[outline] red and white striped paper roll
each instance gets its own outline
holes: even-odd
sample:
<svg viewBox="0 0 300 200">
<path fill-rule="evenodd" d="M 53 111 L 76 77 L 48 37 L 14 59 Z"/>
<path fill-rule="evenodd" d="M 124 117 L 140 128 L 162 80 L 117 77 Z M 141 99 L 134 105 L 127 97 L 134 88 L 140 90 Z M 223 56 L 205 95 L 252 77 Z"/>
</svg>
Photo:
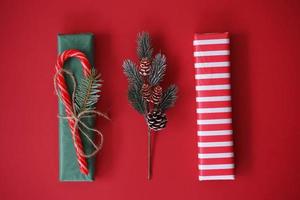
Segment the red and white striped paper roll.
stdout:
<svg viewBox="0 0 300 200">
<path fill-rule="evenodd" d="M 194 60 L 196 87 L 197 119 L 198 150 L 199 170 L 199 180 L 234 180 L 234 168 L 232 130 L 232 126 L 231 87 L 230 82 L 229 37 L 228 33 L 211 33 L 209 34 L 195 34 L 193 43 L 194 49 Z"/>
</svg>

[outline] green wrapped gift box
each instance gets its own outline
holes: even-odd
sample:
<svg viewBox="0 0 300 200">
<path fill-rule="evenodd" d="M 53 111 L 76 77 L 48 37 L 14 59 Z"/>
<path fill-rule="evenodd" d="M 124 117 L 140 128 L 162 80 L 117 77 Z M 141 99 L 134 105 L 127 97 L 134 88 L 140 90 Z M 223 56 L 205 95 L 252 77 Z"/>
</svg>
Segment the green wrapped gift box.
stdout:
<svg viewBox="0 0 300 200">
<path fill-rule="evenodd" d="M 95 157 L 87 158 L 89 174 L 85 175 L 80 172 L 71 133 L 69 127 L 68 120 L 63 118 L 59 118 L 59 173 L 60 181 L 93 181 L 94 177 L 95 165 Z M 86 55 L 89 60 L 91 65 L 94 66 L 94 38 L 93 34 L 88 33 L 86 34 L 58 34 L 58 52 L 59 54 L 66 50 L 71 49 L 76 49 L 86 54 Z M 66 69 L 72 72 L 76 80 L 79 80 L 83 75 L 82 71 L 82 67 L 79 61 L 75 58 L 69 58 L 64 65 L 64 69 Z M 85 137 L 81 137 L 85 153 L 93 152 L 93 148 L 92 146 Z M 72 94 L 72 82 L 66 74 L 65 78 L 68 88 L 69 94 Z M 65 112 L 65 108 L 63 104 L 59 100 L 59 116 L 66 116 Z M 85 123 L 90 127 L 94 126 L 94 118 L 86 118 Z M 87 134 L 93 139 L 93 134 L 87 131 Z"/>
</svg>

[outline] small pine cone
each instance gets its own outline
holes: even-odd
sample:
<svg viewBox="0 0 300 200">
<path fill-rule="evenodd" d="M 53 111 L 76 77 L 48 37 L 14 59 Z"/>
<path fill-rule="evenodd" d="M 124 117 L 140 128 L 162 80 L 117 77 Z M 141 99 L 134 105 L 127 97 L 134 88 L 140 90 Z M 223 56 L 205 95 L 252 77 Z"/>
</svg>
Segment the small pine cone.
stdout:
<svg viewBox="0 0 300 200">
<path fill-rule="evenodd" d="M 162 87 L 158 85 L 156 87 L 155 85 L 153 92 L 151 96 L 151 102 L 155 104 L 159 104 L 161 99 L 162 93 Z"/>
<path fill-rule="evenodd" d="M 142 60 L 140 62 L 140 66 L 139 73 L 143 76 L 148 76 L 150 73 L 151 65 L 151 61 L 147 58 L 142 58 Z"/>
<path fill-rule="evenodd" d="M 149 128 L 154 130 L 157 131 L 161 130 L 166 127 L 167 119 L 166 114 L 159 110 L 154 110 L 147 114 L 147 120 Z"/>
<path fill-rule="evenodd" d="M 149 84 L 145 84 L 145 82 L 142 86 L 141 93 L 144 99 L 148 102 L 151 100 L 151 88 Z"/>
</svg>

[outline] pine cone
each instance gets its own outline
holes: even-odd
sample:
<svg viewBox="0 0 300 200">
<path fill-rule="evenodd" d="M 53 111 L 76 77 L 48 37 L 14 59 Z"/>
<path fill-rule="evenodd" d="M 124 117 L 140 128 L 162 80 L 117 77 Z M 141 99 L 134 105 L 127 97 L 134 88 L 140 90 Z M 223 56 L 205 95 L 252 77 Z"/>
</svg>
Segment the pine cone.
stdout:
<svg viewBox="0 0 300 200">
<path fill-rule="evenodd" d="M 149 84 L 144 83 L 142 86 L 141 93 L 143 98 L 148 102 L 151 100 L 151 88 Z"/>
<path fill-rule="evenodd" d="M 142 60 L 140 62 L 140 66 L 139 73 L 143 76 L 148 76 L 150 73 L 151 65 L 151 61 L 147 58 L 142 58 Z"/>
<path fill-rule="evenodd" d="M 151 96 L 151 102 L 155 104 L 159 104 L 161 99 L 162 93 L 162 87 L 158 85 L 156 87 L 155 85 L 153 92 Z"/>
<path fill-rule="evenodd" d="M 147 114 L 147 118 L 148 126 L 152 129 L 156 131 L 162 130 L 162 129 L 166 127 L 167 120 L 166 115 L 166 114 L 159 110 L 153 110 L 153 111 Z"/>
</svg>

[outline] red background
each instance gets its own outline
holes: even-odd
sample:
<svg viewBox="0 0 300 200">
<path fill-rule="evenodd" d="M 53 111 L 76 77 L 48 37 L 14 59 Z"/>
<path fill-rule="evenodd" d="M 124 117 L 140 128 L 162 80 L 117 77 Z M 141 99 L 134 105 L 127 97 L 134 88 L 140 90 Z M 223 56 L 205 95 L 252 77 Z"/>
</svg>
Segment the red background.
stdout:
<svg viewBox="0 0 300 200">
<path fill-rule="evenodd" d="M 300 5 L 299 1 L 258 1 L 194 0 L 166 1 L 153 0 L 145 1 L 56 1 L 28 1 L 2 0 L 0 4 L 0 74 L 1 104 L 0 125 L 1 134 L 0 145 L 1 154 L 0 177 L 0 199 L 82 199 L 129 199 L 133 200 L 148 199 L 217 199 L 300 199 L 299 117 L 299 87 Z M 112 121 L 98 120 L 98 127 L 103 129 L 105 136 L 105 145 L 102 153 L 98 155 L 96 180 L 92 183 L 59 183 L 58 178 L 58 141 L 57 98 L 54 94 L 53 79 L 57 46 L 56 33 L 78 33 L 80 32 L 93 32 L 96 37 L 96 67 L 101 71 L 105 83 L 99 109 L 110 114 Z M 231 32 L 231 50 L 236 163 L 236 181 L 224 181 L 199 182 L 197 178 L 197 148 L 193 56 L 192 40 L 194 32 L 225 32 Z M 177 83 L 180 89 L 177 105 L 167 113 L 169 118 L 168 128 L 156 138 L 153 179 L 150 183 L 146 179 L 146 127 L 141 116 L 128 105 L 126 93 L 127 82 L 122 72 L 121 65 L 124 58 L 136 59 L 135 41 L 137 32 L 145 30 L 151 33 L 156 51 L 160 50 L 167 55 L 169 66 L 165 83 Z"/>
</svg>

